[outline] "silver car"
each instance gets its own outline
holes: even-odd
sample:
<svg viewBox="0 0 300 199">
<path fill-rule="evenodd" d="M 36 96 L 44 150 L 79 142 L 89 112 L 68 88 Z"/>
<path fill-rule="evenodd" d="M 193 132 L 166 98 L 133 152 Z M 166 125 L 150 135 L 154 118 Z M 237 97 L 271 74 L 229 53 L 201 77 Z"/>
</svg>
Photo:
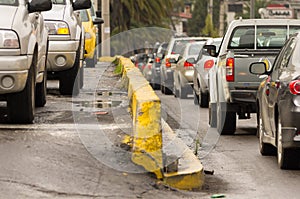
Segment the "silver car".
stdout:
<svg viewBox="0 0 300 199">
<path fill-rule="evenodd" d="M 49 0 L 33 0 L 28 2 L 27 0 L 11 0 L 9 1 L 0 1 L 0 32 L 0 100 L 4 100 L 7 101 L 8 114 L 9 118 L 12 123 L 32 123 L 34 119 L 35 106 L 44 106 L 46 102 L 46 74 L 45 70 L 46 64 L 47 47 L 48 37 L 47 31 L 44 26 L 43 16 L 39 13 L 42 11 L 46 11 L 52 9 L 52 2 Z"/>
<path fill-rule="evenodd" d="M 187 98 L 187 95 L 193 93 L 193 86 L 194 66 L 195 60 L 196 60 L 205 43 L 205 41 L 200 41 L 202 42 L 192 42 L 187 44 L 183 51 L 182 55 L 179 56 L 179 59 L 174 69 L 174 93 L 175 97 L 179 97 L 183 99 Z"/>
<path fill-rule="evenodd" d="M 47 62 L 48 77 L 52 79 L 59 79 L 59 90 L 62 95 L 77 95 L 83 86 L 83 67 L 84 43 L 84 31 L 79 17 L 79 13 L 74 12 L 78 10 L 91 8 L 91 0 L 77 0 L 73 2 L 72 0 L 52 0 L 53 4 L 53 8 L 51 11 L 42 13 L 45 19 L 45 24 L 48 30 L 49 38 L 49 52 Z M 78 78 L 76 80 L 77 74 L 79 74 Z"/>
<path fill-rule="evenodd" d="M 199 55 L 197 63 L 195 64 L 194 71 L 193 81 L 194 87 L 194 104 L 196 105 L 200 105 L 200 107 L 202 107 L 207 108 L 209 104 L 209 97 L 208 84 L 209 78 L 208 73 L 211 68 L 215 65 L 216 61 L 216 57 L 211 56 L 208 51 L 211 50 L 207 48 L 207 45 L 215 45 L 217 50 L 221 44 L 222 38 L 214 38 L 209 40 L 208 40 L 206 44 L 202 50 L 201 51 Z"/>
</svg>

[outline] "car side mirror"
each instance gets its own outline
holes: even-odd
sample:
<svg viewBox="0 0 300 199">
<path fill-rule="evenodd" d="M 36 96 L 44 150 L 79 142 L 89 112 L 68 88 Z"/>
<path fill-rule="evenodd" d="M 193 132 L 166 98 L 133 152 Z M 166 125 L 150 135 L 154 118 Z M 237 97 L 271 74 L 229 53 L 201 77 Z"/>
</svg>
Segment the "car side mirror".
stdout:
<svg viewBox="0 0 300 199">
<path fill-rule="evenodd" d="M 104 20 L 102 18 L 96 17 L 93 19 L 93 24 L 95 25 L 99 24 L 103 24 L 104 22 Z"/>
<path fill-rule="evenodd" d="M 102 12 L 99 10 L 96 11 L 96 16 L 100 18 L 102 18 Z"/>
<path fill-rule="evenodd" d="M 52 1 L 50 0 L 33 0 L 29 3 L 28 4 L 28 9 L 29 13 L 45 11 L 48 11 L 52 9 Z"/>
<path fill-rule="evenodd" d="M 73 9 L 76 10 L 87 9 L 91 8 L 91 0 L 75 0 L 77 1 L 73 2 Z"/>
<path fill-rule="evenodd" d="M 217 56 L 216 47 L 215 45 L 204 45 L 203 48 L 210 56 L 215 57 Z"/>
<path fill-rule="evenodd" d="M 262 75 L 267 74 L 267 68 L 266 63 L 262 62 L 254 62 L 253 64 L 252 62 L 249 69 L 250 73 L 257 75 Z"/>
</svg>

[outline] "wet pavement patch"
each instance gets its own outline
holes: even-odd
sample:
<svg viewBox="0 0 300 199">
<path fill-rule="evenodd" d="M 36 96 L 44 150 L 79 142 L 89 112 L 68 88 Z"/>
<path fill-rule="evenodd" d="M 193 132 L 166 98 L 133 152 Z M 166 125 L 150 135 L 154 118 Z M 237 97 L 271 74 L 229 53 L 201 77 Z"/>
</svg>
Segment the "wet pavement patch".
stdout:
<svg viewBox="0 0 300 199">
<path fill-rule="evenodd" d="M 77 101 L 72 103 L 75 104 L 76 107 L 93 108 L 108 108 L 117 107 L 121 105 L 122 101 L 118 100 L 98 100 L 94 101 Z"/>
</svg>

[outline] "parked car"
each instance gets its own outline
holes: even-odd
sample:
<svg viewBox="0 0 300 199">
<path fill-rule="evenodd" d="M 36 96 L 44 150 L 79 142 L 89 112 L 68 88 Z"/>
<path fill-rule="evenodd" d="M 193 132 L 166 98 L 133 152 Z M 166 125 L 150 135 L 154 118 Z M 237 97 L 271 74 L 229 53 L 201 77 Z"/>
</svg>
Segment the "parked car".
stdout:
<svg viewBox="0 0 300 199">
<path fill-rule="evenodd" d="M 262 155 L 271 155 L 274 151 L 275 146 L 277 149 L 277 156 L 279 167 L 285 169 L 296 168 L 299 164 L 299 154 L 295 150 L 300 149 L 300 65 L 300 59 L 299 55 L 300 47 L 300 34 L 298 33 L 290 37 L 290 38 L 280 52 L 275 61 L 272 67 L 268 66 L 267 62 L 262 62 L 252 63 L 250 67 L 250 72 L 263 78 L 263 80 L 260 84 L 257 96 L 257 109 L 259 144 L 260 151 Z"/>
<path fill-rule="evenodd" d="M 171 94 L 173 93 L 174 81 L 174 74 L 173 74 L 176 63 L 178 60 L 179 54 L 185 46 L 187 43 L 201 41 L 205 41 L 209 38 L 203 37 L 172 37 L 169 43 L 160 67 L 160 78 L 161 82 L 160 84 L 161 88 L 161 92 L 164 94 Z M 172 62 L 171 64 L 170 60 L 171 58 Z"/>
<path fill-rule="evenodd" d="M 196 60 L 206 41 L 201 41 L 203 42 L 196 42 L 188 43 L 184 49 L 182 54 L 180 54 L 179 59 L 174 69 L 174 96 L 183 99 L 187 98 L 187 95 L 193 93 L 193 84 L 194 68 L 195 60 Z"/>
<path fill-rule="evenodd" d="M 148 54 L 147 60 L 143 68 L 142 69 L 142 73 L 148 82 L 150 82 L 152 70 L 153 65 L 153 61 L 154 55 L 152 54 Z"/>
<path fill-rule="evenodd" d="M 168 44 L 167 42 L 162 42 L 164 43 L 161 43 L 157 50 L 154 54 L 153 63 L 151 69 L 150 80 L 150 84 L 154 90 L 160 89 L 160 82 L 161 84 L 160 75 L 160 70 L 161 62 L 163 58 L 163 54 L 164 55 L 167 48 Z"/>
<path fill-rule="evenodd" d="M 215 53 L 216 54 L 217 54 L 222 40 L 222 38 L 214 38 L 209 40 L 208 40 L 205 45 L 200 52 L 195 64 L 194 69 L 193 83 L 194 87 L 194 93 L 193 91 L 194 97 L 194 104 L 196 105 L 200 105 L 200 107 L 207 108 L 209 104 L 209 100 L 208 79 L 209 81 L 208 74 L 209 70 L 215 65 L 216 61 Z M 215 45 L 217 50 L 216 52 L 209 52 L 212 50 L 209 45 Z M 209 54 L 214 53 L 214 57 Z"/>
<path fill-rule="evenodd" d="M 84 29 L 78 14 L 74 11 L 85 9 L 89 9 L 91 6 L 91 0 L 78 0 L 74 1 L 68 0 L 52 0 L 53 4 L 53 8 L 51 11 L 45 12 L 43 14 L 45 21 L 45 26 L 47 27 L 49 36 L 49 51 L 47 59 L 47 63 L 48 77 L 52 79 L 59 79 L 59 90 L 62 95 L 77 95 L 83 86 L 83 70 L 84 48 Z"/>
<path fill-rule="evenodd" d="M 84 10 L 80 10 L 80 16 L 85 33 L 85 52 L 84 56 L 86 64 L 86 67 L 89 67 L 94 68 L 96 64 L 98 59 L 97 56 L 97 47 L 96 49 L 97 43 L 97 29 L 98 29 L 96 25 L 101 24 L 104 22 L 102 18 L 96 17 L 92 18 L 91 9 L 86 9 Z"/>
<path fill-rule="evenodd" d="M 46 83 L 47 79 L 46 70 L 47 45 L 48 39 L 47 31 L 44 26 L 43 17 L 39 12 L 50 10 L 52 7 L 52 2 L 49 0 L 33 0 L 29 2 L 25 0 L 21 0 L 17 1 L 0 1 L 0 8 L 0 34 L 1 36 L 0 45 L 0 99 L 7 102 L 8 115 L 11 123 L 32 123 L 34 119 L 35 106 L 40 107 L 44 106 L 46 102 Z"/>
<path fill-rule="evenodd" d="M 257 90 L 261 80 L 256 76 L 250 74 L 249 69 L 250 63 L 258 61 L 262 58 L 267 59 L 272 63 L 286 40 L 290 35 L 300 30 L 300 21 L 293 19 L 249 19 L 247 20 L 242 19 L 238 20 L 234 20 L 228 27 L 223 39 L 217 59 L 217 67 L 210 68 L 209 75 L 210 113 L 210 123 L 211 127 L 216 127 L 220 134 L 227 134 L 231 135 L 235 133 L 237 116 L 238 114 L 238 119 L 250 119 L 252 114 L 257 112 L 256 100 Z"/>
</svg>

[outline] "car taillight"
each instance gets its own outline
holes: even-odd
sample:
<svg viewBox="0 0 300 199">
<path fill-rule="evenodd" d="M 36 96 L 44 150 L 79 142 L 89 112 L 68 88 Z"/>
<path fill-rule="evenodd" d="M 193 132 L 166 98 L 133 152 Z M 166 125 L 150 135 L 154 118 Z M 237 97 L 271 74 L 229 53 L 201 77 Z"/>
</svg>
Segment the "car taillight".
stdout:
<svg viewBox="0 0 300 199">
<path fill-rule="evenodd" d="M 195 65 L 189 62 L 185 61 L 184 63 L 184 67 L 193 67 Z"/>
<path fill-rule="evenodd" d="M 169 62 L 169 58 L 167 58 L 166 61 L 166 67 L 171 67 L 171 63 Z"/>
<path fill-rule="evenodd" d="M 226 80 L 229 82 L 233 82 L 234 80 L 234 58 L 227 58 L 226 63 Z"/>
<path fill-rule="evenodd" d="M 155 60 L 156 63 L 160 63 L 161 59 L 157 57 Z"/>
<path fill-rule="evenodd" d="M 290 91 L 293 95 L 299 95 L 300 93 L 300 80 L 295 80 L 291 82 L 290 83 L 289 85 Z"/>
<path fill-rule="evenodd" d="M 204 69 L 208 70 L 212 67 L 213 67 L 214 64 L 214 60 L 207 60 L 204 64 Z"/>
</svg>

